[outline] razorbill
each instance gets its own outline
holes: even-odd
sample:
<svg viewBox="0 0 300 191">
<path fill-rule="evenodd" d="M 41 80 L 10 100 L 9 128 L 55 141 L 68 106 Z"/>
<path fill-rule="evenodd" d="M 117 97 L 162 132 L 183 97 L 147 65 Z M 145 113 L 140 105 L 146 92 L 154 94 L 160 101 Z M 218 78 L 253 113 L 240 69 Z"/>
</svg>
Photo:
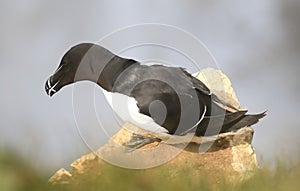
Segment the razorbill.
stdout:
<svg viewBox="0 0 300 191">
<path fill-rule="evenodd" d="M 220 134 L 221 133 L 235 131 L 243 127 L 252 125 L 258 122 L 258 120 L 266 115 L 265 112 L 252 115 L 246 114 L 248 110 L 239 110 L 221 100 L 209 90 L 206 85 L 186 71 L 184 68 L 176 67 L 169 67 L 157 64 L 151 65 L 143 65 L 138 61 L 118 56 L 101 46 L 91 43 L 81 43 L 68 50 L 62 58 L 56 71 L 46 80 L 45 89 L 47 94 L 52 96 L 65 86 L 79 81 L 86 80 L 96 83 L 101 87 L 110 105 L 120 118 L 156 135 L 158 138 L 154 138 L 135 135 L 132 140 L 128 142 L 127 146 L 135 149 L 154 141 L 164 141 L 171 138 L 170 144 L 188 140 L 197 140 L 197 138 Z"/>
</svg>

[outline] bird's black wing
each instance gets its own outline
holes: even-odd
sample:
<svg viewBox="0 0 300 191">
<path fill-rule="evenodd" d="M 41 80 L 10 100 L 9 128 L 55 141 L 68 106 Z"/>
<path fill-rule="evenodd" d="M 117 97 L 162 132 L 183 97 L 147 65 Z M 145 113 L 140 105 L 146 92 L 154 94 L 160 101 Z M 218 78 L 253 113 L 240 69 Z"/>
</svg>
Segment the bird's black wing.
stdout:
<svg viewBox="0 0 300 191">
<path fill-rule="evenodd" d="M 188 77 L 193 84 L 195 89 L 199 91 L 200 93 L 205 95 L 210 96 L 210 100 L 215 104 L 216 104 L 220 107 L 227 111 L 236 112 L 240 110 L 222 100 L 217 96 L 213 93 L 211 91 L 205 84 L 195 77 L 193 76 L 189 73 L 183 68 L 180 68 L 184 74 Z"/>
<path fill-rule="evenodd" d="M 211 93 L 210 89 L 202 82 L 196 78 L 194 77 L 183 68 L 180 68 L 183 73 L 188 77 L 193 84 L 196 89 L 202 93 L 206 95 L 210 95 Z"/>
<path fill-rule="evenodd" d="M 137 104 L 140 110 L 140 112 L 153 118 L 154 121 L 168 130 L 170 134 L 175 134 L 179 135 L 186 131 L 192 127 L 197 123 L 199 119 L 199 115 L 203 112 L 204 106 L 196 106 L 195 102 L 198 103 L 198 99 L 197 96 L 193 97 L 188 94 L 179 94 L 170 86 L 166 83 L 156 80 L 147 80 L 140 83 L 134 87 L 132 93 L 131 91 L 131 96 L 137 100 Z"/>
</svg>

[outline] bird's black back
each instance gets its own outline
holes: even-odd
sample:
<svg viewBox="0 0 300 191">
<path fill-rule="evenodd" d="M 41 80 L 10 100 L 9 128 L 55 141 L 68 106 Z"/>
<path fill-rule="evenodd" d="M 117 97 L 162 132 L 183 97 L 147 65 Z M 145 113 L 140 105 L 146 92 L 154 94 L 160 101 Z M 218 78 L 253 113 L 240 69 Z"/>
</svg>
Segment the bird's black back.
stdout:
<svg viewBox="0 0 300 191">
<path fill-rule="evenodd" d="M 168 67 L 160 65 L 144 66 L 146 65 L 135 65 L 130 67 L 119 76 L 115 83 L 112 91 L 124 94 L 135 98 L 141 113 L 152 117 L 154 121 L 168 130 L 170 134 L 175 134 L 179 135 L 196 129 L 197 125 L 194 129 L 191 129 L 199 120 L 205 111 L 206 99 L 209 100 L 209 95 L 202 92 L 203 95 L 199 96 L 199 91 L 195 88 L 190 76 L 186 75 L 186 72 L 182 68 Z M 202 91 L 209 92 L 208 88 L 204 85 L 204 90 Z M 158 101 L 163 104 L 154 104 Z M 208 97 L 203 100 L 203 96 Z"/>
<path fill-rule="evenodd" d="M 181 135 L 190 132 L 195 132 L 196 136 L 212 135 L 234 130 L 257 123 L 259 119 L 266 115 L 264 113 L 253 115 L 246 115 L 246 111 L 239 111 L 231 106 L 223 102 L 214 95 L 210 91 L 205 85 L 182 68 L 170 67 L 159 65 L 146 66 L 138 64 L 134 64 L 121 73 L 115 82 L 112 91 L 127 95 L 136 99 L 140 112 L 153 118 L 155 122 L 168 130 L 170 134 Z M 233 108 L 235 112 L 226 110 L 226 107 Z M 199 124 L 198 123 L 204 113 L 206 114 Z M 155 104 L 158 100 L 160 104 Z"/>
</svg>

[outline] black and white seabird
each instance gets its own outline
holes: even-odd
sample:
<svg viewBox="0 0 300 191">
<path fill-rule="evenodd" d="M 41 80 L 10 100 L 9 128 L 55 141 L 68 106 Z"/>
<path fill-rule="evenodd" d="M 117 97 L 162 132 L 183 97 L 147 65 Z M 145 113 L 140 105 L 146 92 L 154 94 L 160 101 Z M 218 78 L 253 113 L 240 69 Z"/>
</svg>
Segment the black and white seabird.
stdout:
<svg viewBox="0 0 300 191">
<path fill-rule="evenodd" d="M 137 135 L 126 145 L 135 149 L 152 142 L 164 140 L 164 138 L 177 137 L 179 141 L 183 137 L 190 135 L 197 137 L 216 135 L 222 133 L 235 131 L 243 127 L 252 125 L 258 122 L 258 120 L 266 115 L 265 112 L 258 114 L 251 115 L 247 114 L 247 110 L 239 110 L 230 105 L 223 102 L 208 89 L 206 85 L 182 68 L 176 67 L 169 67 L 161 65 L 143 65 L 133 59 L 123 58 L 114 54 L 105 48 L 93 43 L 81 43 L 71 48 L 62 58 L 57 70 L 46 82 L 45 89 L 48 95 L 52 96 L 65 86 L 79 81 L 86 80 L 91 81 L 99 85 L 102 89 L 109 103 L 117 114 L 125 121 L 130 122 L 138 127 L 156 134 L 158 138 L 151 138 Z"/>
</svg>

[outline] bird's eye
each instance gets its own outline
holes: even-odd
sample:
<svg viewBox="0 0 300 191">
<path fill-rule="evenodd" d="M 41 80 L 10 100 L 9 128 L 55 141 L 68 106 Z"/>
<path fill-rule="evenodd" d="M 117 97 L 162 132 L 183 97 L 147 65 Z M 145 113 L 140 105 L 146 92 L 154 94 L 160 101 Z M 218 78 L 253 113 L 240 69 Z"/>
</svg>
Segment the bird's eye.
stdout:
<svg viewBox="0 0 300 191">
<path fill-rule="evenodd" d="M 66 60 L 62 60 L 61 65 L 66 65 L 67 63 L 67 61 Z"/>
</svg>

